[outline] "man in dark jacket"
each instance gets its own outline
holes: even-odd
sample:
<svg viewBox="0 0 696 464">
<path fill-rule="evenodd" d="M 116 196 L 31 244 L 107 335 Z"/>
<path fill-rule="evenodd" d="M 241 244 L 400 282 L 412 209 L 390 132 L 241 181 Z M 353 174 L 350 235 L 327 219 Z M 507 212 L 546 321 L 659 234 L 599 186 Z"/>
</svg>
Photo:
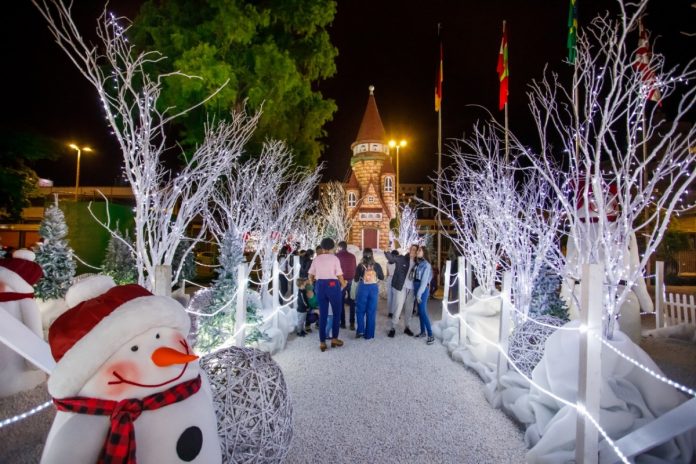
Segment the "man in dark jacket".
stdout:
<svg viewBox="0 0 696 464">
<path fill-rule="evenodd" d="M 394 263 L 395 267 L 394 274 L 392 278 L 391 285 L 394 292 L 392 299 L 392 308 L 388 311 L 392 314 L 391 323 L 391 328 L 388 334 L 389 337 L 394 337 L 396 328 L 402 311 L 405 307 L 404 316 L 405 328 L 404 333 L 410 336 L 414 335 L 409 326 L 414 302 L 413 279 L 411 271 L 415 264 L 416 253 L 418 249 L 418 245 L 412 245 L 409 250 L 409 253 L 404 255 L 393 255 L 390 253 L 385 254 L 389 263 Z"/>
<path fill-rule="evenodd" d="M 357 265 L 355 256 L 351 253 L 347 251 L 347 243 L 344 241 L 338 242 L 336 256 L 339 259 L 343 273 L 343 278 L 347 281 L 347 285 L 343 290 L 343 301 L 349 305 L 350 316 L 349 320 L 350 324 L 350 330 L 355 330 L 355 319 L 356 315 L 355 308 L 355 301 L 350 298 L 350 294 L 351 286 L 354 285 L 353 281 Z M 346 328 L 346 311 L 342 311 L 342 315 L 341 328 Z"/>
</svg>

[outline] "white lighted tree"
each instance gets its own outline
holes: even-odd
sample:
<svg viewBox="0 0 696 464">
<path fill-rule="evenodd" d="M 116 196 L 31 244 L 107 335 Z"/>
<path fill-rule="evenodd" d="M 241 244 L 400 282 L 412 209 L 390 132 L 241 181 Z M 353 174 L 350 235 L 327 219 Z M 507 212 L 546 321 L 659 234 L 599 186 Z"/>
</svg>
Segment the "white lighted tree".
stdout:
<svg viewBox="0 0 696 464">
<path fill-rule="evenodd" d="M 667 68 L 663 57 L 657 54 L 648 55 L 647 66 L 638 66 L 636 50 L 638 24 L 648 1 L 628 2 L 618 0 L 620 13 L 616 20 L 604 14 L 580 30 L 574 79 L 570 84 L 562 82 L 557 75 L 550 73 L 532 84 L 528 93 L 540 140 L 538 151 L 530 149 L 512 135 L 511 140 L 518 151 L 527 155 L 534 168 L 555 192 L 572 232 L 569 237 L 577 251 L 577 267 L 568 271 L 579 277 L 579 266 L 586 263 L 603 263 L 605 270 L 605 311 L 605 334 L 610 337 L 620 308 L 642 275 L 650 257 L 666 232 L 671 215 L 689 207 L 682 199 L 696 176 L 694 160 L 688 148 L 696 143 L 696 126 L 685 127 L 681 122 L 696 102 L 696 85 L 683 85 L 695 78 L 693 60 L 681 67 Z M 674 111 L 671 121 L 661 116 L 655 103 L 649 100 L 659 99 L 671 101 Z M 630 249 L 636 252 L 635 233 L 639 233 L 645 243 L 643 253 L 632 266 Z M 563 162 L 557 167 L 557 159 L 561 153 L 555 150 L 552 142 L 562 140 Z"/>
<path fill-rule="evenodd" d="M 345 240 L 352 224 L 352 216 L 348 213 L 346 192 L 343 183 L 336 181 L 326 183 L 320 194 L 318 210 L 319 215 L 324 224 L 324 234 L 329 237 L 337 241 Z"/>
<path fill-rule="evenodd" d="M 408 205 L 404 205 L 401 210 L 396 238 L 399 245 L 398 251 L 402 254 L 406 253 L 411 245 L 424 243 L 418 232 L 416 209 Z"/>
<path fill-rule="evenodd" d="M 137 52 L 125 37 L 128 29 L 127 20 L 105 12 L 99 18 L 96 32 L 100 46 L 89 45 L 81 35 L 71 16 L 71 4 L 65 5 L 61 0 L 31 0 L 48 23 L 49 30 L 57 43 L 97 92 L 104 109 L 106 120 L 121 149 L 124 161 L 124 175 L 131 186 L 135 200 L 134 252 L 137 262 L 139 283 L 152 288 L 154 284 L 155 268 L 160 265 L 171 266 L 177 246 L 186 232 L 191 221 L 201 213 L 221 173 L 228 171 L 233 160 L 238 157 L 253 131 L 258 119 L 258 114 L 249 118 L 244 112 L 234 112 L 228 122 L 210 122 L 206 125 L 204 142 L 184 160 L 182 168 L 175 172 L 168 169 L 162 155 L 170 146 L 165 135 L 168 123 L 192 109 L 160 108 L 158 101 L 162 86 L 162 80 L 174 76 L 193 78 L 177 72 L 161 75 L 150 75 L 147 70 L 149 64 L 165 59 L 158 51 Z M 199 230 L 189 243 L 189 253 L 205 232 L 204 228 Z M 180 269 L 175 269 L 173 281 L 177 280 Z M 110 229 L 108 218 L 102 225 Z"/>
</svg>

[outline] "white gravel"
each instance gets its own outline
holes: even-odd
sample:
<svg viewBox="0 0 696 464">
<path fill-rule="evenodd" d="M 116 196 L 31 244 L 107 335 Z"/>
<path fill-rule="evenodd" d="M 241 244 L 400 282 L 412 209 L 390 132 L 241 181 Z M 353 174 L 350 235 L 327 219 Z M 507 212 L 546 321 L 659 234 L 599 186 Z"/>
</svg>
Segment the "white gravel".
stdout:
<svg viewBox="0 0 696 464">
<path fill-rule="evenodd" d="M 525 461 L 526 448 L 523 442 L 523 434 L 515 423 L 499 410 L 493 409 L 484 397 L 482 383 L 478 376 L 450 358 L 445 347 L 437 343 L 428 347 L 424 338 L 418 339 L 405 336 L 400 329 L 394 339 L 387 338 L 386 302 L 380 302 L 376 340 L 354 339 L 354 333 L 342 329 L 340 337 L 346 345 L 320 353 L 317 330 L 302 339 L 291 335 L 285 350 L 273 356 L 282 368 L 292 396 L 294 412 L 294 435 L 287 463 L 519 463 Z M 440 302 L 431 301 L 430 310 L 433 321 L 439 318 Z M 418 318 L 413 318 L 410 326 L 418 332 Z"/>
</svg>

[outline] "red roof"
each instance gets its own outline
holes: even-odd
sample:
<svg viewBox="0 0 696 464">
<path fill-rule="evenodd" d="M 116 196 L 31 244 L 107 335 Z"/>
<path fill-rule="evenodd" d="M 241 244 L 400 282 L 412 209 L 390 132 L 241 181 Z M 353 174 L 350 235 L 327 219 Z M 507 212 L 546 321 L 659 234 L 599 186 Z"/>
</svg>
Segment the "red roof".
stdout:
<svg viewBox="0 0 696 464">
<path fill-rule="evenodd" d="M 370 93 L 365 111 L 356 140 L 356 142 L 374 141 L 383 143 L 386 138 L 384 127 L 380 118 L 373 92 L 375 87 L 370 86 Z"/>
<path fill-rule="evenodd" d="M 346 189 L 359 189 L 359 183 L 355 175 L 355 174 L 351 169 L 351 173 L 350 178 L 347 184 L 346 185 Z"/>
<path fill-rule="evenodd" d="M 385 159 L 382 165 L 382 167 L 380 175 L 391 174 L 395 174 L 395 171 L 391 162 L 389 158 Z"/>
</svg>

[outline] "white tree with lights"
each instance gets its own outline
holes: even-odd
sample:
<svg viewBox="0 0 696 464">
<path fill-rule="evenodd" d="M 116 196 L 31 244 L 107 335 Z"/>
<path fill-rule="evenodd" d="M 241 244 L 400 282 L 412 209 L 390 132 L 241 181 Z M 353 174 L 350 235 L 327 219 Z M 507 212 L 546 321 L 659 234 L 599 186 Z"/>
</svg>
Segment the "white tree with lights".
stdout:
<svg viewBox="0 0 696 464">
<path fill-rule="evenodd" d="M 48 23 L 49 30 L 57 43 L 97 92 L 104 109 L 107 122 L 118 142 L 124 158 L 124 175 L 131 186 L 135 200 L 134 252 L 137 262 L 139 284 L 154 288 L 155 269 L 158 265 L 171 266 L 177 247 L 193 219 L 202 213 L 220 175 L 230 169 L 231 164 L 239 155 L 255 128 L 259 115 L 249 116 L 243 112 L 233 112 L 229 121 L 212 121 L 206 124 L 204 141 L 184 160 L 184 164 L 178 172 L 170 172 L 163 160 L 163 155 L 170 146 L 166 136 L 166 128 L 171 121 L 187 113 L 191 108 L 176 111 L 172 108 L 159 108 L 158 101 L 162 86 L 162 80 L 174 76 L 193 78 L 178 72 L 152 76 L 147 71 L 148 64 L 165 59 L 158 51 L 137 52 L 127 40 L 127 20 L 104 12 L 99 18 L 96 32 L 100 45 L 95 47 L 87 43 L 81 35 L 71 16 L 71 4 L 66 5 L 59 0 L 31 0 Z M 205 234 L 205 228 L 201 228 L 189 241 L 188 254 Z M 173 272 L 173 283 L 177 280 L 181 266 Z M 108 218 L 101 224 L 111 230 Z"/>
<path fill-rule="evenodd" d="M 416 209 L 408 205 L 404 205 L 401 210 L 398 227 L 395 238 L 398 242 L 399 246 L 398 250 L 402 254 L 406 253 L 411 245 L 418 245 L 423 243 L 423 240 L 418 233 Z"/>
<path fill-rule="evenodd" d="M 693 206 L 683 203 L 684 195 L 696 176 L 696 166 L 689 148 L 696 143 L 696 126 L 685 127 L 680 123 L 696 102 L 696 86 L 683 86 L 695 77 L 694 59 L 682 67 L 667 68 L 662 55 L 636 56 L 636 31 L 648 1 L 626 3 L 618 0 L 619 19 L 611 19 L 606 15 L 595 18 L 579 35 L 576 68 L 572 84 L 563 84 L 555 74 L 547 73 L 543 79 L 532 84 L 528 93 L 531 112 L 535 120 L 540 141 L 538 152 L 530 149 L 512 135 L 511 141 L 517 151 L 526 155 L 537 172 L 555 192 L 571 232 L 568 238 L 577 253 L 567 272 L 578 279 L 581 265 L 587 263 L 603 263 L 605 270 L 605 336 L 610 338 L 621 308 L 633 291 L 643 285 L 643 271 L 666 231 L 671 216 Z M 671 122 L 659 114 L 657 106 L 650 99 L 674 99 L 676 112 Z M 557 166 L 552 140 L 562 139 L 564 155 L 562 166 Z M 636 233 L 645 241 L 644 253 L 638 257 Z M 639 58 L 648 62 L 638 67 Z"/>
<path fill-rule="evenodd" d="M 323 223 L 324 229 L 323 235 L 331 238 L 338 242 L 346 239 L 348 232 L 352 225 L 352 218 L 348 211 L 346 193 L 343 183 L 336 181 L 327 182 L 321 192 L 318 208 L 318 213 Z"/>
</svg>

